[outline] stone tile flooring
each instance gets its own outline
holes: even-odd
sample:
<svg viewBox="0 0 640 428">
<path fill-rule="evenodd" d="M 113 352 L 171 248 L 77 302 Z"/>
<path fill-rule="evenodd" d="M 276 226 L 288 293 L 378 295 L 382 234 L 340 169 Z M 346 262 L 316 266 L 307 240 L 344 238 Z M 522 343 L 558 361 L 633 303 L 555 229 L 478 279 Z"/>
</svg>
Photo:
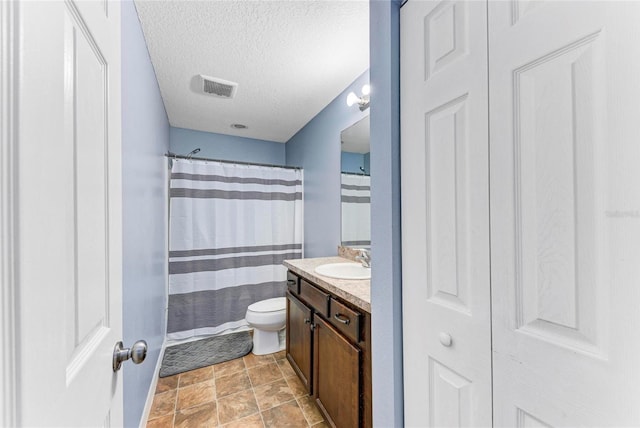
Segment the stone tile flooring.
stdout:
<svg viewBox="0 0 640 428">
<path fill-rule="evenodd" d="M 148 428 L 227 427 L 241 427 L 245 428 L 260 427 L 294 427 L 328 427 L 312 398 L 307 393 L 285 357 L 285 351 L 259 357 L 250 353 L 245 357 L 169 377 L 159 378 L 147 425 Z"/>
</svg>

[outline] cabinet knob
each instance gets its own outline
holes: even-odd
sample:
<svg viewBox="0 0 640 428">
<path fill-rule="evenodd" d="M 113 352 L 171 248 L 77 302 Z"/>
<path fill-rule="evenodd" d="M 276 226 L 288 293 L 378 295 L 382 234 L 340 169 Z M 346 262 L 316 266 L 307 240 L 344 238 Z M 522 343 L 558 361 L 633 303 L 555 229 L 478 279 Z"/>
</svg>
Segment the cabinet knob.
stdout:
<svg viewBox="0 0 640 428">
<path fill-rule="evenodd" d="M 312 321 L 308 318 L 305 318 L 304 321 L 305 324 L 310 324 L 311 322 Z"/>
<path fill-rule="evenodd" d="M 446 347 L 450 347 L 452 344 L 452 338 L 450 334 L 443 332 L 442 331 L 439 335 L 439 339 L 441 344 Z"/>
</svg>

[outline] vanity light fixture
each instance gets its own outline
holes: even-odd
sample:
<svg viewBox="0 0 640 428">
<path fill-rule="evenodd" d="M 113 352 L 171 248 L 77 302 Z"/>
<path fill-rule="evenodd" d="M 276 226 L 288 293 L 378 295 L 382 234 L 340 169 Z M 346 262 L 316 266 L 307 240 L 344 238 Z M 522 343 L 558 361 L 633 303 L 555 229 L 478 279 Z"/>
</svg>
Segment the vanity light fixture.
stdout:
<svg viewBox="0 0 640 428">
<path fill-rule="evenodd" d="M 350 92 L 347 97 L 347 105 L 350 107 L 357 103 L 361 112 L 369 108 L 370 102 L 370 84 L 365 84 L 362 88 L 362 97 L 358 97 L 354 92 Z"/>
</svg>

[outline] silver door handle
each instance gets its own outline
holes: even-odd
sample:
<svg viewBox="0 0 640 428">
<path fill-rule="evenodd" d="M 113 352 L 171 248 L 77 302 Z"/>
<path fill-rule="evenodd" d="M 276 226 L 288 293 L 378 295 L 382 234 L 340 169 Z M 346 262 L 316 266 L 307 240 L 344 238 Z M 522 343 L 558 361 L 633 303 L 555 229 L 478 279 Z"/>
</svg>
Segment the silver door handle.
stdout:
<svg viewBox="0 0 640 428">
<path fill-rule="evenodd" d="M 113 359 L 113 364 L 112 366 L 114 373 L 120 369 L 122 362 L 131 359 L 135 364 L 139 364 L 145 360 L 148 347 L 146 341 L 140 340 L 135 342 L 131 348 L 124 348 L 122 341 L 117 342 L 114 348 Z"/>
</svg>

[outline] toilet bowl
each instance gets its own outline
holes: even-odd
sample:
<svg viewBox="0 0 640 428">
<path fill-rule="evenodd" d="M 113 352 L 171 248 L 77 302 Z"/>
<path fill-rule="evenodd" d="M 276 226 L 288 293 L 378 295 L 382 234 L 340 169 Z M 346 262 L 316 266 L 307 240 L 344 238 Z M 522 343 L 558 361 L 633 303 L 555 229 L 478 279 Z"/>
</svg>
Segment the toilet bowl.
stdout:
<svg viewBox="0 0 640 428">
<path fill-rule="evenodd" d="M 245 317 L 248 324 L 254 329 L 253 338 L 253 348 L 252 353 L 256 355 L 263 355 L 277 352 L 282 349 L 279 338 L 279 331 L 285 327 L 286 317 L 286 297 L 279 297 L 264 300 L 251 304 L 248 308 Z"/>
</svg>

